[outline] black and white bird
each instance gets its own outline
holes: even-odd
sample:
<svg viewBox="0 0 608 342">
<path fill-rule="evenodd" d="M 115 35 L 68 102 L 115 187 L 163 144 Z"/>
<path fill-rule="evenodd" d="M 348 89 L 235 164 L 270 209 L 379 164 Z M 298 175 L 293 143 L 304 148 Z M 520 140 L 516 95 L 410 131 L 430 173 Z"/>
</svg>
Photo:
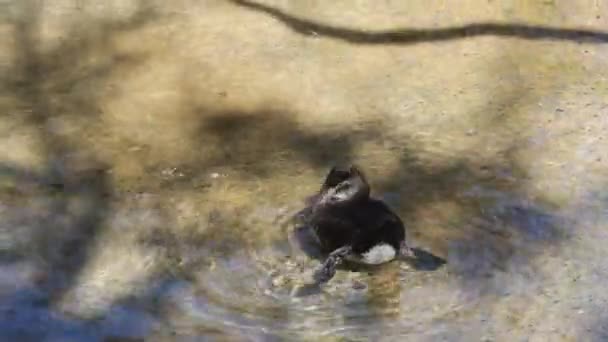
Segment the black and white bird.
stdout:
<svg viewBox="0 0 608 342">
<path fill-rule="evenodd" d="M 321 248 L 328 255 L 315 275 L 317 283 L 324 283 L 328 281 L 334 276 L 337 266 L 345 260 L 367 264 L 378 265 L 401 257 L 410 258 L 415 255 L 406 243 L 406 234 L 404 225 L 401 219 L 381 200 L 370 197 L 370 187 L 362 171 L 354 165 L 344 169 L 333 167 L 328 174 L 320 190 L 310 201 L 310 206 L 303 218 L 306 225 L 311 229 Z"/>
</svg>

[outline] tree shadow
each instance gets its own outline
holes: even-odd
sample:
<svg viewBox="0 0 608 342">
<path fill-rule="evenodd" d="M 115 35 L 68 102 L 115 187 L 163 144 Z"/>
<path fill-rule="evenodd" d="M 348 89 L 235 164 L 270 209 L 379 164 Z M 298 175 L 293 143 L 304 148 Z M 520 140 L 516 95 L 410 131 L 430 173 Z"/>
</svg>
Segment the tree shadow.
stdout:
<svg viewBox="0 0 608 342">
<path fill-rule="evenodd" d="M 578 338 L 595 342 L 606 341 L 608 338 L 608 321 L 606 318 L 606 314 L 603 308 L 597 311 L 604 312 L 593 318 L 591 324 L 588 325 L 587 331 L 585 334 L 581 334 Z"/>
<path fill-rule="evenodd" d="M 493 284 L 492 278 L 496 273 L 509 272 L 518 272 L 532 265 L 535 256 L 540 255 L 564 242 L 569 236 L 565 230 L 567 219 L 556 213 L 551 206 L 540 199 L 531 200 L 526 191 L 525 171 L 518 167 L 517 163 L 505 158 L 502 162 L 497 160 L 455 161 L 439 167 L 424 167 L 412 151 L 404 150 L 400 169 L 382 183 L 381 188 L 392 192 L 397 191 L 403 200 L 397 205 L 409 228 L 408 235 L 414 240 L 413 245 L 421 244 L 430 246 L 430 250 L 446 258 L 450 272 L 464 280 L 463 289 L 479 291 L 479 295 L 495 293 L 502 290 Z M 441 213 L 444 207 L 434 203 L 452 203 L 457 205 L 457 210 L 448 214 Z M 501 172 L 510 173 L 506 179 L 495 177 Z M 452 210 L 447 206 L 445 210 Z"/>
<path fill-rule="evenodd" d="M 270 177 L 273 171 L 273 156 L 283 151 L 291 151 L 287 158 L 298 162 L 302 161 L 305 165 L 318 168 L 353 160 L 355 152 L 354 148 L 356 141 L 372 137 L 381 132 L 381 126 L 371 126 L 363 130 L 337 128 L 322 132 L 316 132 L 298 127 L 298 123 L 292 119 L 293 113 L 271 110 L 260 110 L 253 112 L 224 112 L 202 115 L 203 119 L 200 126 L 200 136 L 212 136 L 217 137 L 218 147 L 222 152 L 218 156 L 207 161 L 206 165 L 213 167 L 230 164 L 247 166 L 247 173 L 259 176 Z"/>
<path fill-rule="evenodd" d="M 480 36 L 491 36 L 512 37 L 533 40 L 559 40 L 604 43 L 608 42 L 608 33 L 600 31 L 577 29 L 569 29 L 519 24 L 507 24 L 490 22 L 470 24 L 454 27 L 435 29 L 399 29 L 376 32 L 372 32 L 332 26 L 296 17 L 274 7 L 247 0 L 228 0 L 236 5 L 266 14 L 278 20 L 297 33 L 307 36 L 321 36 L 339 40 L 354 44 L 413 44 L 425 42 L 442 41 Z"/>
<path fill-rule="evenodd" d="M 53 306 L 60 302 L 67 292 L 78 283 L 111 210 L 112 186 L 108 173 L 109 165 L 97 158 L 83 139 L 61 131 L 55 125 L 58 119 L 85 120 L 93 125 L 100 111 L 92 94 L 116 67 L 140 63 L 145 56 L 115 53 L 110 43 L 115 34 L 140 28 L 155 17 L 151 7 L 142 5 L 133 17 L 123 20 L 93 20 L 84 28 L 72 28 L 65 34 L 72 37 L 45 51 L 40 47 L 43 4 L 32 0 L 18 2 L 19 10 L 8 16 L 8 23 L 14 26 L 16 63 L 6 74 L 6 86 L 1 90 L 17 102 L 17 115 L 4 110 L 3 116 L 32 131 L 41 147 L 42 165 L 39 170 L 0 161 L 0 189 L 4 190 L 0 196 L 1 206 L 6 211 L 0 229 L 3 241 L 0 255 L 3 269 L 12 265 L 27 267 L 32 263 L 34 270 L 26 276 L 30 281 L 17 284 L 16 291 L 4 296 L 0 304 L 3 338 L 26 340 L 37 340 L 42 336 L 53 338 L 68 336 L 78 339 L 95 340 L 97 332 L 89 326 L 90 322 L 73 320 L 53 310 Z M 94 63 L 85 57 L 96 55 Z"/>
</svg>

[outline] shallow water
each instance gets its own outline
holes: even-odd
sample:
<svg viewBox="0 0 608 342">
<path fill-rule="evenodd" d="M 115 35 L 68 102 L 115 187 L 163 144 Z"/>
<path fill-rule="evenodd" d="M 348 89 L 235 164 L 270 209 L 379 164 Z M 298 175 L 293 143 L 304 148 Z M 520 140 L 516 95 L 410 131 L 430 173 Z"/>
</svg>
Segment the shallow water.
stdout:
<svg viewBox="0 0 608 342">
<path fill-rule="evenodd" d="M 464 1 L 457 6 L 442 1 L 402 2 L 350 1 L 291 3 L 280 1 L 106 1 L 8 1 L 0 4 L 0 341 L 214 340 L 227 341 L 401 341 L 606 340 L 608 335 L 606 247 L 608 210 L 606 187 L 608 111 L 608 5 L 600 1 Z M 289 219 L 317 189 L 332 164 L 354 162 L 366 170 L 374 195 L 383 199 L 403 218 L 411 245 L 448 261 L 441 268 L 395 262 L 373 268 L 342 268 L 327 286 L 307 287 L 319 262 Z"/>
</svg>

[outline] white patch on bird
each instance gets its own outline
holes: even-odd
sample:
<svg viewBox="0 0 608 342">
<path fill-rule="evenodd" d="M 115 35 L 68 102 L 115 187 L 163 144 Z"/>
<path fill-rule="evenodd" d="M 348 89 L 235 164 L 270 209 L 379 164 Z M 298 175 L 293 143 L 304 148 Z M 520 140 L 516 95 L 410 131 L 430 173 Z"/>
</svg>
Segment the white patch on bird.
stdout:
<svg viewBox="0 0 608 342">
<path fill-rule="evenodd" d="M 383 243 L 376 245 L 366 252 L 359 256 L 354 261 L 361 262 L 367 264 L 376 265 L 384 263 L 393 260 L 397 254 L 395 248 L 388 244 Z"/>
</svg>

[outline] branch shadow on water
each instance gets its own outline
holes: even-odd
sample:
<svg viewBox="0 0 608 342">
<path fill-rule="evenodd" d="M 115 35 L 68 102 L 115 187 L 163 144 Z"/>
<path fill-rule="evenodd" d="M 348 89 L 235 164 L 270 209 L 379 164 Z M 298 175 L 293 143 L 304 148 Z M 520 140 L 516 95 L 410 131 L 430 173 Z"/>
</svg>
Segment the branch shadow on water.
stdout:
<svg viewBox="0 0 608 342">
<path fill-rule="evenodd" d="M 16 129 L 25 129 L 41 150 L 41 166 L 27 168 L 8 161 L 0 161 L 0 204 L 3 214 L 0 224 L 0 278 L 2 297 L 0 304 L 0 337 L 9 340 L 39 340 L 43 338 L 67 338 L 94 341 L 100 338 L 92 321 L 71 319 L 54 310 L 54 306 L 61 302 L 68 291 L 77 285 L 110 213 L 113 187 L 108 176 L 109 165 L 95 157 L 85 140 L 76 133 L 58 130 L 56 123 L 74 120 L 94 125 L 100 111 L 93 94 L 115 67 L 140 63 L 143 56 L 117 53 L 112 47 L 111 40 L 116 34 L 141 27 L 154 18 L 154 13 L 144 5 L 130 20 L 91 20 L 85 28 L 70 27 L 65 34 L 72 37 L 43 52 L 40 48 L 43 3 L 28 0 L 15 3 L 18 9 L 7 16 L 7 23 L 14 25 L 16 63 L 8 70 L 3 95 L 15 99 L 16 107 L 3 111 L 3 120 L 14 120 Z M 94 62 L 85 57 L 96 54 Z"/>
<path fill-rule="evenodd" d="M 413 44 L 425 42 L 443 41 L 480 36 L 492 36 L 513 37 L 532 40 L 551 40 L 576 41 L 598 43 L 608 43 L 608 33 L 601 31 L 578 29 L 570 29 L 520 24 L 496 23 L 490 22 L 469 24 L 455 27 L 432 29 L 413 29 L 409 28 L 372 32 L 328 25 L 310 20 L 299 18 L 274 7 L 248 0 L 228 0 L 236 5 L 255 11 L 264 13 L 278 20 L 297 33 L 307 36 L 319 36 L 331 38 L 354 44 Z"/>
<path fill-rule="evenodd" d="M 324 132 L 316 132 L 299 127 L 298 123 L 292 119 L 293 113 L 270 110 L 262 110 L 251 112 L 225 112 L 203 115 L 205 119 L 201 122 L 200 136 L 211 135 L 217 137 L 218 145 L 225 152 L 214 159 L 206 161 L 204 165 L 215 166 L 224 164 L 231 165 L 242 165 L 248 167 L 247 172 L 255 176 L 270 177 L 273 172 L 274 161 L 272 156 L 289 150 L 288 158 L 309 167 L 320 168 L 325 168 L 329 165 L 342 163 L 353 159 L 354 155 L 355 142 L 359 139 L 369 138 L 379 133 L 380 127 L 373 127 L 363 130 L 353 130 L 341 128 L 332 129 Z"/>
<path fill-rule="evenodd" d="M 19 61 L 11 75 L 13 82 L 9 84 L 9 91 L 24 107 L 25 125 L 34 129 L 42 146 L 46 167 L 41 171 L 30 171 L 8 165 L 3 166 L 2 173 L 18 183 L 25 180 L 44 188 L 52 187 L 55 191 L 51 198 L 50 215 L 66 216 L 68 228 L 53 227 L 51 222 L 40 222 L 39 225 L 49 225 L 41 235 L 48 236 L 54 233 L 79 236 L 58 249 L 58 244 L 48 242 L 48 248 L 57 249 L 75 264 L 67 268 L 68 284 L 74 281 L 81 269 L 91 242 L 99 233 L 98 228 L 103 225 L 103 219 L 107 214 L 107 198 L 111 196 L 111 188 L 106 172 L 109 168 L 103 161 L 97 160 L 84 141 L 73 142 L 83 137 L 75 136 L 56 130 L 54 120 L 65 120 L 85 115 L 92 126 L 99 112 L 92 93 L 72 90 L 77 86 L 88 89 L 101 85 L 114 67 L 142 62 L 141 56 L 122 56 L 112 50 L 109 41 L 118 33 L 138 28 L 154 18 L 154 13 L 145 5 L 129 20 L 116 22 L 112 20 L 93 22 L 84 30 L 73 28 L 81 39 L 67 40 L 49 51 L 39 52 L 39 41 L 42 5 L 34 1 L 22 1 L 22 16 L 14 19 L 17 46 L 16 51 Z M 77 68 L 86 55 L 98 53 L 97 62 Z M 42 189 L 43 196 L 49 195 Z M 70 206 L 78 206 L 71 210 Z"/>
<path fill-rule="evenodd" d="M 17 290 L 0 303 L 3 318 L 1 328 L 3 336 L 18 339 L 43 335 L 52 335 L 64 329 L 76 328 L 77 324 L 68 320 L 55 319 L 48 309 L 56 302 L 75 284 L 89 257 L 89 253 L 95 242 L 108 212 L 108 198 L 111 194 L 111 189 L 105 176 L 105 170 L 102 164 L 89 165 L 89 169 L 59 179 L 55 176 L 37 175 L 30 171 L 7 165 L 0 166 L 0 179 L 6 182 L 4 186 L 5 194 L 2 198 L 2 208 L 11 214 L 3 216 L 0 232 L 4 241 L 1 252 L 3 268 L 3 282 L 14 283 Z M 17 273 L 10 273 L 13 264 Z M 47 322 L 37 324 L 37 319 Z"/>
<path fill-rule="evenodd" d="M 526 172 L 507 156 L 497 156 L 496 160 L 470 160 L 454 161 L 441 166 L 425 167 L 412 151 L 405 150 L 400 169 L 382 183 L 381 188 L 391 191 L 397 190 L 403 199 L 396 205 L 410 228 L 408 234 L 414 242 L 414 246 L 421 244 L 446 258 L 449 270 L 464 282 L 462 288 L 480 295 L 498 293 L 508 288 L 495 283 L 496 276 L 525 273 L 526 277 L 543 276 L 534 272 L 534 258 L 568 240 L 568 219 L 559 214 L 557 209 L 539 199 L 532 199 L 526 189 Z M 455 204 L 457 208 L 446 206 L 447 213 L 442 213 L 442 203 Z"/>
</svg>

